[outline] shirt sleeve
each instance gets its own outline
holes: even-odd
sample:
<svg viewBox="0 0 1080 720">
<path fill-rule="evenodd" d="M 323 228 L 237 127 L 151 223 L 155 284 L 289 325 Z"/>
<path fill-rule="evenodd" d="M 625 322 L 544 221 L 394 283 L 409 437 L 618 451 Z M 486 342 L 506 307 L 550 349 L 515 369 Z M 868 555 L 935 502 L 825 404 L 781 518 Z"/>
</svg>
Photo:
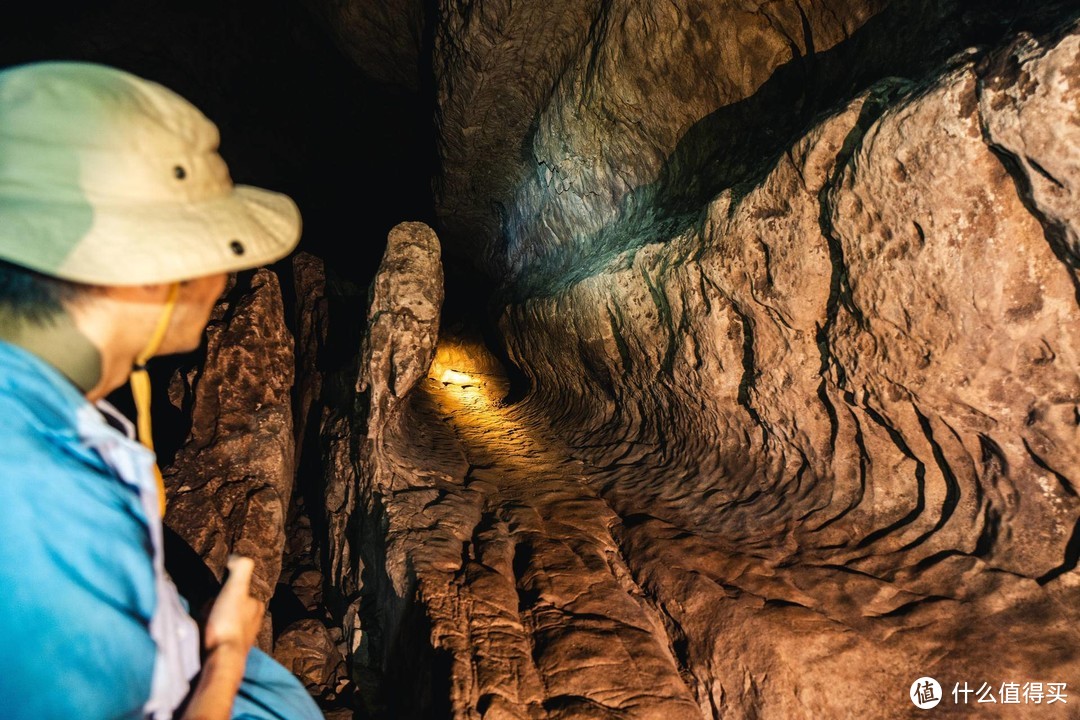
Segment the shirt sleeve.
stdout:
<svg viewBox="0 0 1080 720">
<path fill-rule="evenodd" d="M 155 599 L 149 538 L 132 490 L 106 471 L 88 465 L 41 438 L 14 435 L 0 443 L 0 707 L 5 720 L 109 720 L 140 717 L 151 688 L 156 648 L 148 630 Z"/>
<path fill-rule="evenodd" d="M 233 708 L 232 720 L 323 720 L 324 716 L 307 690 L 294 675 L 278 662 L 257 648 L 253 648 L 248 656 L 244 678 Z"/>
</svg>

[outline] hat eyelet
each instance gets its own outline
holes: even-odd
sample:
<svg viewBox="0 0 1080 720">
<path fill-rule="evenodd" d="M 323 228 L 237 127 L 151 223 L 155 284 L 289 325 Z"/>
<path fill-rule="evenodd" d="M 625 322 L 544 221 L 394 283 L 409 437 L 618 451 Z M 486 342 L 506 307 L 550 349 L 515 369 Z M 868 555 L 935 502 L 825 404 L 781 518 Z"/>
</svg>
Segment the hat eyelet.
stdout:
<svg viewBox="0 0 1080 720">
<path fill-rule="evenodd" d="M 232 240 L 229 246 L 234 255 L 240 256 L 245 253 L 245 248 L 242 242 L 238 240 Z"/>
<path fill-rule="evenodd" d="M 179 180 L 185 179 L 187 175 L 186 169 L 181 165 L 176 165 L 173 169 L 173 173 L 175 178 Z"/>
</svg>

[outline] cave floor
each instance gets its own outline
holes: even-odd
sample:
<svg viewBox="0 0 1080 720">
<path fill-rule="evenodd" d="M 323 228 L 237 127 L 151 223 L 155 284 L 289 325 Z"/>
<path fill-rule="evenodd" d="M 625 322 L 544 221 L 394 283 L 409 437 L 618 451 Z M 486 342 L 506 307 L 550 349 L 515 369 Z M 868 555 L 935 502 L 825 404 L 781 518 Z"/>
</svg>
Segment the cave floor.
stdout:
<svg viewBox="0 0 1080 720">
<path fill-rule="evenodd" d="M 698 718 L 701 714 L 684 681 L 663 624 L 622 559 L 612 531 L 620 519 L 585 480 L 586 463 L 571 457 L 563 442 L 521 413 L 522 407 L 502 402 L 510 389 L 507 377 L 489 362 L 482 372 L 462 372 L 429 378 L 418 386 L 412 399 L 413 417 L 422 423 L 450 429 L 468 465 L 458 487 L 444 487 L 433 505 L 454 505 L 453 496 L 470 504 L 474 523 L 449 580 L 455 611 L 442 627 L 436 620 L 434 632 L 464 633 L 470 666 L 455 669 L 455 679 L 480 708 L 499 708 L 513 717 L 579 717 L 654 716 Z M 444 604 L 434 599 L 436 619 Z"/>
<path fill-rule="evenodd" d="M 999 574 L 982 599 L 938 596 L 906 589 L 902 578 L 877 577 L 828 565 L 789 546 L 767 551 L 734 535 L 723 537 L 722 504 L 714 509 L 694 493 L 668 491 L 685 481 L 644 459 L 615 467 L 593 464 L 526 400 L 506 404 L 509 383 L 493 362 L 464 363 L 460 352 L 433 364 L 433 371 L 413 390 L 398 451 L 398 468 L 412 467 L 390 506 L 400 525 L 416 572 L 419 598 L 432 624 L 432 644 L 451 658 L 450 698 L 454 707 L 475 707 L 481 716 L 527 718 L 655 718 L 748 717 L 737 709 L 758 706 L 766 696 L 775 698 L 772 717 L 878 717 L 901 718 L 916 710 L 905 694 L 913 679 L 933 670 L 943 680 L 996 681 L 1071 680 L 1077 665 L 1059 599 L 1045 598 L 1035 584 Z M 956 567 L 974 578 L 989 574 L 972 558 L 958 558 Z M 837 682 L 856 689 L 839 699 L 829 691 Z M 981 678 L 979 668 L 996 667 L 1005 675 Z"/>
</svg>

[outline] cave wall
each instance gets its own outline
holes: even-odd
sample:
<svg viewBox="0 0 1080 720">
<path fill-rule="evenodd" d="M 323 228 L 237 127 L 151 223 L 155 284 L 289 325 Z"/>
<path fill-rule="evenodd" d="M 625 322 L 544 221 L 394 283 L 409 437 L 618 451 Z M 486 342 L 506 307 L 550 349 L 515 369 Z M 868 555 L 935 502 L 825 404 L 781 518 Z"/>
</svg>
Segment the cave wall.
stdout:
<svg viewBox="0 0 1080 720">
<path fill-rule="evenodd" d="M 478 265 L 501 277 L 504 273 L 516 293 L 545 292 L 595 271 L 621 250 L 676 235 L 722 189 L 760 180 L 763 162 L 785 151 L 816 117 L 882 76 L 920 77 L 952 53 L 1001 35 L 1003 19 L 1015 14 L 995 4 L 943 0 L 711 3 L 684 1 L 672 3 L 614 2 L 516 4 L 497 1 L 438 4 L 432 54 L 436 90 L 440 171 L 435 188 L 440 225 L 451 251 L 479 254 Z"/>
<path fill-rule="evenodd" d="M 1058 79 L 1071 73 L 1072 36 L 1051 51 L 1032 40 L 981 61 L 959 59 L 957 67 L 924 84 L 885 81 L 815 128 L 782 159 L 762 184 L 740 199 L 725 191 L 710 205 L 701 226 L 663 243 L 624 253 L 619 268 L 596 275 L 555 296 L 531 299 L 508 309 L 504 323 L 517 359 L 536 385 L 534 400 L 554 409 L 574 397 L 555 419 L 581 423 L 582 434 L 610 434 L 612 460 L 625 451 L 618 439 L 651 443 L 674 463 L 683 452 L 663 444 L 684 434 L 693 458 L 727 458 L 729 474 L 791 476 L 796 471 L 831 477 L 857 468 L 858 449 L 841 443 L 871 430 L 902 466 L 916 456 L 941 485 L 925 504 L 967 516 L 981 524 L 983 511 L 957 505 L 956 470 L 934 456 L 962 455 L 970 473 L 986 462 L 1025 477 L 1008 513 L 1016 523 L 1004 545 L 997 543 L 999 528 L 984 539 L 1000 567 L 1037 578 L 1061 565 L 1075 519 L 1072 505 L 1076 420 L 1076 267 L 1070 256 L 1069 174 L 1075 171 L 1074 147 L 1060 133 L 1075 132 L 1073 89 Z M 1025 140 L 1016 116 L 1027 114 L 1061 131 Z M 854 503 L 851 512 L 883 519 L 891 513 Z M 879 485 L 865 480 L 839 483 L 848 489 Z M 924 536 L 916 521 L 901 532 Z M 728 491 L 717 502 L 738 499 L 740 492 Z M 788 458 L 771 466 L 774 451 Z M 692 407 L 682 418 L 665 414 Z M 1051 209 L 1036 197 L 1048 193 Z M 907 466 L 898 476 L 916 478 Z"/>
<path fill-rule="evenodd" d="M 280 575 L 285 541 L 285 516 L 293 494 L 295 442 L 290 392 L 294 381 L 293 337 L 284 325 L 281 291 L 277 276 L 264 268 L 232 284 L 224 299 L 216 305 L 207 329 L 206 354 L 201 366 L 173 375 L 169 400 L 192 421 L 184 444 L 164 471 L 168 500 L 165 521 L 207 565 L 217 579 L 223 579 L 228 556 L 235 552 L 255 559 L 251 594 L 264 603 L 271 599 Z M 274 645 L 269 615 L 258 643 L 269 653 Z"/>
<path fill-rule="evenodd" d="M 693 124 L 723 106 L 730 106 L 755 93 L 779 67 L 832 47 L 847 37 L 886 4 L 838 1 L 802 5 L 795 3 L 728 3 L 554 2 L 525 7 L 507 2 L 442 3 L 435 49 L 443 172 L 438 196 L 447 233 L 501 239 L 490 262 L 507 266 L 518 277 L 545 268 L 563 275 L 579 257 L 559 260 L 550 257 L 570 245 L 604 243 L 597 235 L 614 224 L 621 210 L 632 213 L 642 202 L 633 192 L 657 180 L 666 161 Z"/>
<path fill-rule="evenodd" d="M 624 255 L 622 267 L 596 275 L 557 295 L 508 308 L 503 322 L 514 356 L 536 387 L 529 401 L 569 435 L 574 455 L 600 470 L 591 482 L 623 519 L 622 551 L 638 580 L 668 611 L 673 632 L 686 643 L 687 664 L 705 715 L 755 707 L 787 717 L 839 716 L 858 703 L 874 718 L 877 687 L 903 687 L 913 668 L 931 668 L 947 677 L 996 676 L 1008 667 L 1025 676 L 1077 676 L 1073 634 L 1077 524 L 1077 287 L 1062 199 L 1076 184 L 1076 82 L 1076 28 L 1063 38 L 1028 39 L 979 60 L 962 58 L 940 76 L 919 84 L 885 81 L 819 125 L 782 158 L 763 183 L 738 200 L 726 191 L 711 204 L 700 228 Z M 833 681 L 853 690 L 831 705 L 826 688 Z"/>
</svg>

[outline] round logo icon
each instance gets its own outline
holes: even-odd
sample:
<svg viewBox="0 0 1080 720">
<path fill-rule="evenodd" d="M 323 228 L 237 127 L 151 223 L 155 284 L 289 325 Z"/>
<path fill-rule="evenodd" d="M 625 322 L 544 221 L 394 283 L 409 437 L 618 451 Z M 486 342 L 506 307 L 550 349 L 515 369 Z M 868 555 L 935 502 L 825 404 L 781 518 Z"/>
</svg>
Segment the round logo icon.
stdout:
<svg viewBox="0 0 1080 720">
<path fill-rule="evenodd" d="M 936 707 L 942 701 L 942 692 L 941 685 L 933 678 L 928 676 L 917 679 L 911 686 L 909 694 L 911 699 L 915 706 L 921 709 L 928 709 Z"/>
</svg>

